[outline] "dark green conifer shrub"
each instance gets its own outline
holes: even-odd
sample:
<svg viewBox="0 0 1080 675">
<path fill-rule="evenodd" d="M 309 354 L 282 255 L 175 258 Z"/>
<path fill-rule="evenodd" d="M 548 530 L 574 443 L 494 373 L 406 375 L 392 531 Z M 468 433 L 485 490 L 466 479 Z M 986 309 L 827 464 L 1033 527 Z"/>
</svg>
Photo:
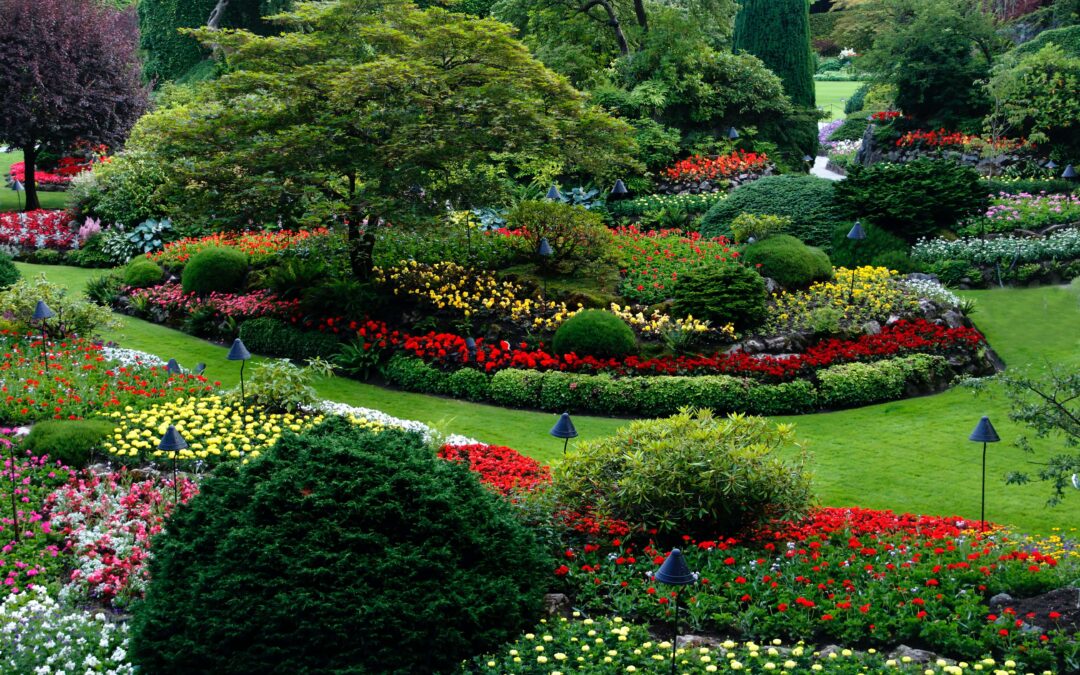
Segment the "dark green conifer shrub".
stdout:
<svg viewBox="0 0 1080 675">
<path fill-rule="evenodd" d="M 21 274 L 11 258 L 6 255 L 0 255 L 0 289 L 6 289 L 15 283 L 21 278 Z"/>
<path fill-rule="evenodd" d="M 835 204 L 833 181 L 812 176 L 783 175 L 765 177 L 742 186 L 733 191 L 727 199 L 717 202 L 701 220 L 701 233 L 709 237 L 720 235 L 731 236 L 731 223 L 742 213 L 791 217 L 792 225 L 785 231 L 812 246 L 828 246 L 833 228 L 837 222 L 844 220 L 842 212 Z"/>
<path fill-rule="evenodd" d="M 732 323 L 737 331 L 744 331 L 761 325 L 766 317 L 766 290 L 763 278 L 751 268 L 734 264 L 702 265 L 691 269 L 680 277 L 673 290 L 673 312 L 680 317 L 691 315 L 697 319 L 708 320 L 717 326 Z"/>
</svg>

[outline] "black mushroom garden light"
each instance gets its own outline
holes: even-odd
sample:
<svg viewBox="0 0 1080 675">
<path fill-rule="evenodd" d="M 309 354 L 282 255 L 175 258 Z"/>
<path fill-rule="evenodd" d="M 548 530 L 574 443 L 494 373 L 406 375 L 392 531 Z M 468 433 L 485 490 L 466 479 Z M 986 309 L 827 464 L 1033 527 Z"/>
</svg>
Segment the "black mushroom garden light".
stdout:
<svg viewBox="0 0 1080 675">
<path fill-rule="evenodd" d="M 174 492 L 174 507 L 179 504 L 179 494 L 177 476 L 177 461 L 179 452 L 189 447 L 188 443 L 173 425 L 169 425 L 165 433 L 159 442 L 158 449 L 171 454 L 172 464 L 172 476 Z"/>
<path fill-rule="evenodd" d="M 679 548 L 674 548 L 657 571 L 649 574 L 652 579 L 659 583 L 672 586 L 685 586 L 695 583 L 698 579 L 698 574 L 690 571 L 684 557 Z M 676 674 L 676 657 L 678 637 L 678 623 L 679 595 L 676 591 L 675 596 L 673 619 L 671 666 L 672 675 Z"/>
<path fill-rule="evenodd" d="M 246 405 L 246 400 L 244 380 L 244 368 L 246 361 L 251 359 L 251 355 L 243 343 L 240 338 L 236 338 L 227 356 L 227 360 L 241 362 L 240 374 L 241 390 L 241 406 Z"/>
<path fill-rule="evenodd" d="M 865 239 L 867 235 L 859 220 L 856 220 L 853 226 L 846 236 L 847 238 L 855 243 Z M 851 271 L 851 283 L 849 293 L 849 304 L 852 304 L 855 279 L 855 268 L 853 264 Z"/>
<path fill-rule="evenodd" d="M 47 371 L 48 366 L 47 361 L 47 331 L 46 320 L 55 316 L 55 314 L 43 300 L 39 300 L 36 305 L 32 320 L 41 322 L 42 346 L 42 356 L 43 368 Z"/>
<path fill-rule="evenodd" d="M 986 461 L 987 443 L 999 442 L 1000 438 L 987 416 L 983 416 L 972 433 L 969 437 L 970 441 L 982 443 L 982 472 L 981 495 L 980 524 L 981 531 L 986 531 L 985 508 Z"/>
<path fill-rule="evenodd" d="M 556 438 L 564 439 L 564 443 L 563 454 L 566 454 L 569 439 L 577 437 L 578 433 L 568 413 L 564 412 L 550 431 L 550 435 Z"/>
</svg>

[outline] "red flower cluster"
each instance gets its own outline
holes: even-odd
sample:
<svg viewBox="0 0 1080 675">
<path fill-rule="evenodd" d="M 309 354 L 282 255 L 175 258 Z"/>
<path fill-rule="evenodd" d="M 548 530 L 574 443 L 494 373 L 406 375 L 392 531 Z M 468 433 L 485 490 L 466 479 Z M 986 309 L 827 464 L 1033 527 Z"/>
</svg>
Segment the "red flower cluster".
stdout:
<svg viewBox="0 0 1080 675">
<path fill-rule="evenodd" d="M 74 242 L 76 234 L 73 228 L 70 214 L 63 210 L 48 210 L 41 209 L 27 212 L 14 212 L 0 213 L 0 243 L 18 246 L 26 249 L 35 250 L 45 248 L 64 250 L 71 248 Z"/>
<path fill-rule="evenodd" d="M 515 491 L 530 491 L 537 486 L 549 483 L 551 479 L 550 469 L 531 458 L 527 457 L 508 447 L 479 444 L 468 445 L 444 445 L 437 455 L 443 459 L 467 463 L 472 471 L 478 474 L 482 482 L 493 487 L 505 495 Z"/>
<path fill-rule="evenodd" d="M 989 139 L 976 135 L 966 134 L 956 131 L 949 131 L 942 128 L 928 131 L 920 130 L 907 132 L 896 141 L 897 147 L 916 147 L 920 146 L 936 148 L 992 147 L 997 150 L 1016 150 L 1030 145 L 1028 141 L 1021 139 Z"/>
<path fill-rule="evenodd" d="M 92 168 L 93 162 L 77 157 L 63 157 L 59 161 L 55 172 L 35 171 L 35 183 L 42 185 L 68 185 L 73 177 Z M 14 162 L 10 168 L 11 179 L 26 182 L 25 162 Z"/>
<path fill-rule="evenodd" d="M 900 118 L 903 114 L 899 111 L 880 111 L 872 113 L 870 117 L 872 121 L 888 121 Z"/>
<path fill-rule="evenodd" d="M 722 262 L 735 259 L 739 253 L 730 249 L 728 240 L 724 237 L 704 238 L 697 231 L 686 233 L 677 229 L 667 229 L 642 231 L 635 226 L 622 226 L 615 230 L 617 246 L 623 266 L 623 279 L 620 292 L 624 297 L 639 303 L 649 304 L 661 301 L 670 295 L 666 288 L 675 283 L 680 275 L 695 266 L 708 262 Z"/>
<path fill-rule="evenodd" d="M 212 293 L 206 296 L 200 296 L 194 293 L 185 294 L 180 284 L 169 283 L 143 289 L 136 289 L 131 293 L 131 297 L 145 297 L 151 305 L 163 309 L 171 314 L 188 316 L 198 309 L 209 308 L 218 316 L 245 319 L 268 316 L 283 318 L 298 312 L 299 300 L 282 300 L 268 290 L 259 290 L 244 294 Z"/>
<path fill-rule="evenodd" d="M 741 173 L 750 173 L 764 169 L 768 163 L 768 157 L 763 153 L 749 153 L 743 150 L 738 150 L 729 154 L 710 158 L 699 155 L 694 155 L 678 162 L 673 166 L 663 170 L 663 174 L 667 179 L 675 181 L 691 180 L 696 181 L 713 180 L 719 178 L 729 178 Z"/>
<path fill-rule="evenodd" d="M 331 233 L 326 227 L 313 230 L 262 232 L 227 232 L 217 233 L 198 238 L 185 238 L 165 245 L 162 250 L 148 256 L 151 260 L 165 264 L 183 264 L 193 255 L 211 246 L 235 248 L 253 257 L 269 256 L 289 248 L 299 243 L 312 238 L 327 236 Z"/>
</svg>

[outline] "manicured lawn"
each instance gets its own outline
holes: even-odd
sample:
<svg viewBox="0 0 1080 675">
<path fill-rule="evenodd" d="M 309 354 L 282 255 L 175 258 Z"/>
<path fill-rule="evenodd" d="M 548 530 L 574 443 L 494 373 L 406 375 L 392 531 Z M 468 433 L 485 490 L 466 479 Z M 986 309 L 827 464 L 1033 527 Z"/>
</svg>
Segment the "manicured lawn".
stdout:
<svg viewBox="0 0 1080 675">
<path fill-rule="evenodd" d="M 1039 533 L 1080 524 L 1080 493 L 1069 494 L 1064 505 L 1051 509 L 1044 507 L 1048 492 L 1046 485 L 1006 486 L 1001 479 L 1005 473 L 1040 458 L 1026 455 L 1009 443 L 1021 430 L 1007 421 L 1008 403 L 995 388 L 979 397 L 963 386 L 938 395 L 839 412 L 781 418 L 795 425 L 810 454 L 817 492 L 823 504 L 837 506 L 849 505 L 979 518 L 981 446 L 966 440 L 981 415 L 989 415 L 1005 442 L 989 447 L 987 518 Z M 973 318 L 1009 366 L 1049 363 L 1080 368 L 1080 288 L 1049 288 L 979 291 L 966 294 L 979 302 Z M 546 434 L 556 417 L 550 414 L 518 411 L 384 389 L 342 378 L 319 382 L 320 395 L 330 399 L 373 408 L 494 443 L 507 445 L 548 463 L 561 456 L 561 444 Z M 227 348 L 139 320 L 122 316 L 123 327 L 105 336 L 125 346 L 179 359 L 184 366 L 207 362 L 207 375 L 230 386 L 238 383 L 238 367 L 224 359 Z M 23 274 L 45 272 L 49 278 L 77 292 L 98 271 L 19 264 Z M 574 419 L 583 439 L 606 435 L 622 424 L 622 420 L 581 416 Z"/>
<path fill-rule="evenodd" d="M 817 81 L 815 85 L 816 97 L 816 105 L 828 112 L 828 117 L 823 121 L 830 121 L 844 117 L 844 102 L 864 83 L 852 81 L 827 82 Z"/>
<path fill-rule="evenodd" d="M 18 194 L 8 188 L 3 178 L 8 175 L 11 165 L 16 162 L 22 161 L 23 156 L 21 151 L 16 152 L 0 153 L 0 212 L 19 210 L 20 200 L 25 200 L 25 194 Z M 68 200 L 67 192 L 38 192 L 42 207 L 46 209 L 57 209 L 66 207 Z"/>
</svg>

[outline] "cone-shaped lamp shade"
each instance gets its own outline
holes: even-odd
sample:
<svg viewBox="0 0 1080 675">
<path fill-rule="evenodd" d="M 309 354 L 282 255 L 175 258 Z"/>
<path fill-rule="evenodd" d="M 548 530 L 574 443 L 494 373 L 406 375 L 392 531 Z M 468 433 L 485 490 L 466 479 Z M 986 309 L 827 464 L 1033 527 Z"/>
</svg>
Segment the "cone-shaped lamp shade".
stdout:
<svg viewBox="0 0 1080 675">
<path fill-rule="evenodd" d="M 1056 169 L 1058 165 L 1052 160 L 1050 160 L 1044 165 L 1046 169 L 1052 170 Z"/>
<path fill-rule="evenodd" d="M 972 433 L 969 437 L 969 441 L 980 442 L 999 442 L 1000 438 L 987 416 L 983 416 Z"/>
<path fill-rule="evenodd" d="M 540 241 L 538 251 L 538 255 L 542 257 L 549 257 L 553 255 L 553 251 L 546 237 L 542 237 Z"/>
<path fill-rule="evenodd" d="M 207 364 L 200 362 L 195 366 L 194 373 L 197 375 L 201 375 L 205 370 Z"/>
<path fill-rule="evenodd" d="M 669 555 L 659 569 L 653 576 L 654 580 L 660 583 L 671 585 L 688 585 L 694 583 L 696 579 L 689 569 L 680 550 L 676 548 L 671 551 Z"/>
<path fill-rule="evenodd" d="M 548 200 L 557 201 L 562 201 L 562 196 L 558 189 L 556 185 L 553 184 L 547 192 L 546 197 Z"/>
<path fill-rule="evenodd" d="M 549 432 L 552 436 L 557 438 L 568 439 L 577 437 L 578 433 L 575 428 L 568 413 L 563 413 L 558 421 Z"/>
<path fill-rule="evenodd" d="M 467 350 L 471 351 L 475 351 L 477 347 L 476 340 L 471 336 L 467 338 L 465 342 Z"/>
<path fill-rule="evenodd" d="M 814 161 L 814 158 L 809 155 L 804 155 L 803 160 L 804 162 L 809 163 Z"/>
<path fill-rule="evenodd" d="M 171 358 L 167 363 L 167 372 L 172 373 L 179 373 L 181 369 L 178 363 L 175 358 Z"/>
<path fill-rule="evenodd" d="M 12 186 L 12 190 L 16 192 L 24 192 L 25 190 L 23 183 L 17 180 L 14 180 Z"/>
<path fill-rule="evenodd" d="M 730 140 L 737 140 L 740 136 L 736 128 L 733 126 L 728 128 L 727 137 Z"/>
<path fill-rule="evenodd" d="M 848 239 L 857 240 L 862 240 L 866 238 L 866 233 L 862 226 L 860 221 L 856 221 L 847 235 L 846 235 Z"/>
<path fill-rule="evenodd" d="M 610 198 L 618 200 L 627 197 L 629 193 L 624 183 L 620 178 L 615 183 L 610 193 Z"/>
<path fill-rule="evenodd" d="M 236 338 L 227 356 L 227 360 L 240 361 L 245 361 L 251 359 L 251 354 L 239 338 Z"/>
<path fill-rule="evenodd" d="M 36 321 L 41 321 L 55 316 L 55 314 L 44 301 L 39 300 L 36 305 L 36 307 L 32 318 Z"/>
<path fill-rule="evenodd" d="M 169 425 L 165 433 L 159 442 L 158 449 L 165 451 L 174 452 L 188 448 L 188 444 L 173 425 Z"/>
<path fill-rule="evenodd" d="M 1062 178 L 1071 180 L 1076 179 L 1078 175 L 1072 164 L 1068 164 L 1065 169 L 1062 175 Z"/>
</svg>

